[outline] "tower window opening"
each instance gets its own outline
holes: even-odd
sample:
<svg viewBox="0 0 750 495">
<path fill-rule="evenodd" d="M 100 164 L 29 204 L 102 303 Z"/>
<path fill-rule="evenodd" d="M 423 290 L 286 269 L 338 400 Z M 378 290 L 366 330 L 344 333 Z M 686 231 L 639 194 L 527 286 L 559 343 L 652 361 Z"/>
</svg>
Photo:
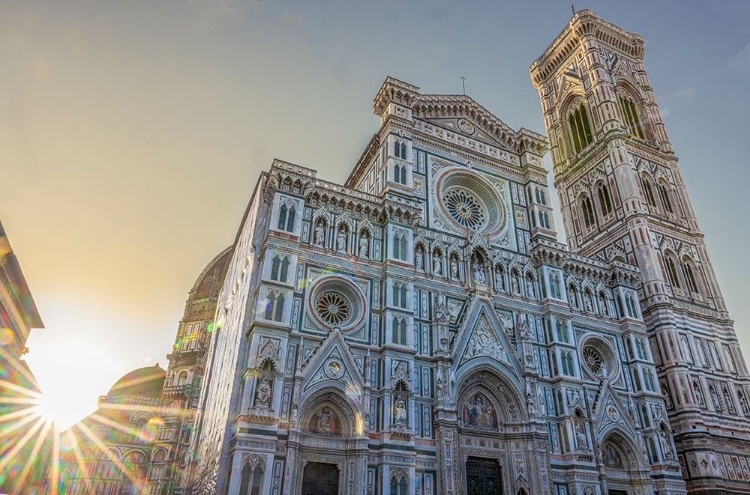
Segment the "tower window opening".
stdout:
<svg viewBox="0 0 750 495">
<path fill-rule="evenodd" d="M 593 136 L 585 106 L 582 104 L 570 112 L 568 119 L 572 142 L 575 153 L 578 153 L 584 149 L 593 142 Z"/>
<path fill-rule="evenodd" d="M 645 137 L 638 114 L 635 103 L 630 97 L 621 93 L 618 97 L 621 111 L 623 116 L 624 122 L 631 134 L 641 139 Z"/>
</svg>

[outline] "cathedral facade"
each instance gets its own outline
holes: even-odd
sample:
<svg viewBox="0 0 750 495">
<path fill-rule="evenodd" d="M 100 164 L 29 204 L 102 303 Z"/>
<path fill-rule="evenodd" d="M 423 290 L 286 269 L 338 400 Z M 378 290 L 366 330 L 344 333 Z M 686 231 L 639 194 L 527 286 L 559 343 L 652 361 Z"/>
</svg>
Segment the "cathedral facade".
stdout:
<svg viewBox="0 0 750 495">
<path fill-rule="evenodd" d="M 590 11 L 581 11 L 531 68 L 532 81 L 539 90 L 549 139 L 525 129 L 513 130 L 468 96 L 422 94 L 416 86 L 388 77 L 373 102 L 381 125 L 342 186 L 319 178 L 314 170 L 278 160 L 259 179 L 238 232 L 220 294 L 191 446 L 186 492 L 234 494 L 544 494 L 567 495 L 717 493 L 750 493 L 747 390 L 749 376 L 643 66 L 643 39 L 603 21 Z M 567 246 L 557 242 L 543 157 L 550 148 L 562 209 Z"/>
</svg>

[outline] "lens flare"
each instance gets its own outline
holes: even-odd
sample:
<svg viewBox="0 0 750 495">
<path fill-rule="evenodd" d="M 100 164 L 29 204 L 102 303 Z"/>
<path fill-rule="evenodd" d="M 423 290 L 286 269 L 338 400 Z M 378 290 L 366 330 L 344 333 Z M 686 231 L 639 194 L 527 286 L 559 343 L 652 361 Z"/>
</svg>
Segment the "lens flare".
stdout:
<svg viewBox="0 0 750 495">
<path fill-rule="evenodd" d="M 0 346 L 7 346 L 12 343 L 14 339 L 14 335 L 11 329 L 7 328 L 0 328 Z"/>
</svg>

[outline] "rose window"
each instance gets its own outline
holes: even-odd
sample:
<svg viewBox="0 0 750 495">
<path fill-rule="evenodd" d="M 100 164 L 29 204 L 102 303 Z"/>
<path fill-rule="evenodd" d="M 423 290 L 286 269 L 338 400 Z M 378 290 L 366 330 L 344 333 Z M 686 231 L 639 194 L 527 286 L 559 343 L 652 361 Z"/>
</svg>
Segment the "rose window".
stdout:
<svg viewBox="0 0 750 495">
<path fill-rule="evenodd" d="M 501 233 L 506 227 L 506 211 L 502 195 L 508 185 L 497 181 L 492 182 L 479 174 L 459 167 L 455 167 L 441 172 L 438 177 L 436 186 L 437 196 L 437 205 L 439 216 L 445 219 L 446 223 L 460 232 L 464 232 L 468 229 L 492 237 Z"/>
<path fill-rule="evenodd" d="M 604 363 L 604 359 L 598 349 L 594 347 L 589 345 L 584 347 L 583 352 L 583 358 L 586 365 L 593 374 L 597 375 L 602 375 L 602 364 Z"/>
<path fill-rule="evenodd" d="M 451 189 L 444 194 L 443 201 L 450 215 L 462 226 L 477 230 L 484 226 L 486 222 L 486 210 L 482 202 L 474 194 L 462 189 Z"/>
<path fill-rule="evenodd" d="M 341 325 L 349 319 L 352 313 L 351 306 L 345 297 L 336 292 L 325 292 L 318 297 L 316 303 L 316 309 L 321 319 L 328 324 L 335 326 Z"/>
</svg>

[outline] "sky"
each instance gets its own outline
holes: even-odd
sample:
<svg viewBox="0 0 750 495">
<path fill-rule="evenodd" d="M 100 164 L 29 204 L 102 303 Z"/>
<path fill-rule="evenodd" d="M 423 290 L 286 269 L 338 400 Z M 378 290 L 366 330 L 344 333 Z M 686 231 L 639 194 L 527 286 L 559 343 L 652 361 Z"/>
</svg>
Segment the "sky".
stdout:
<svg viewBox="0 0 750 495">
<path fill-rule="evenodd" d="M 545 133 L 538 96 L 527 69 L 566 25 L 572 13 L 569 2 L 547 0 L 503 1 L 285 1 L 281 0 L 37 1 L 0 2 L 0 216 L 47 328 L 32 332 L 27 360 L 65 427 L 96 409 L 96 402 L 126 371 L 158 363 L 165 368 L 189 289 L 206 264 L 232 242 L 260 171 L 268 169 L 274 157 L 316 169 L 322 178 L 342 183 L 378 126 L 371 102 L 388 74 L 420 87 L 423 93 L 459 94 L 466 76 L 466 93 L 510 126 Z M 750 306 L 744 302 L 750 267 L 743 258 L 750 232 L 743 224 L 750 202 L 745 185 L 750 183 L 748 122 L 750 118 L 750 1 L 637 0 L 622 2 L 592 0 L 575 4 L 576 9 L 589 8 L 611 22 L 646 39 L 645 64 L 673 144 L 743 349 L 750 354 Z"/>
</svg>

